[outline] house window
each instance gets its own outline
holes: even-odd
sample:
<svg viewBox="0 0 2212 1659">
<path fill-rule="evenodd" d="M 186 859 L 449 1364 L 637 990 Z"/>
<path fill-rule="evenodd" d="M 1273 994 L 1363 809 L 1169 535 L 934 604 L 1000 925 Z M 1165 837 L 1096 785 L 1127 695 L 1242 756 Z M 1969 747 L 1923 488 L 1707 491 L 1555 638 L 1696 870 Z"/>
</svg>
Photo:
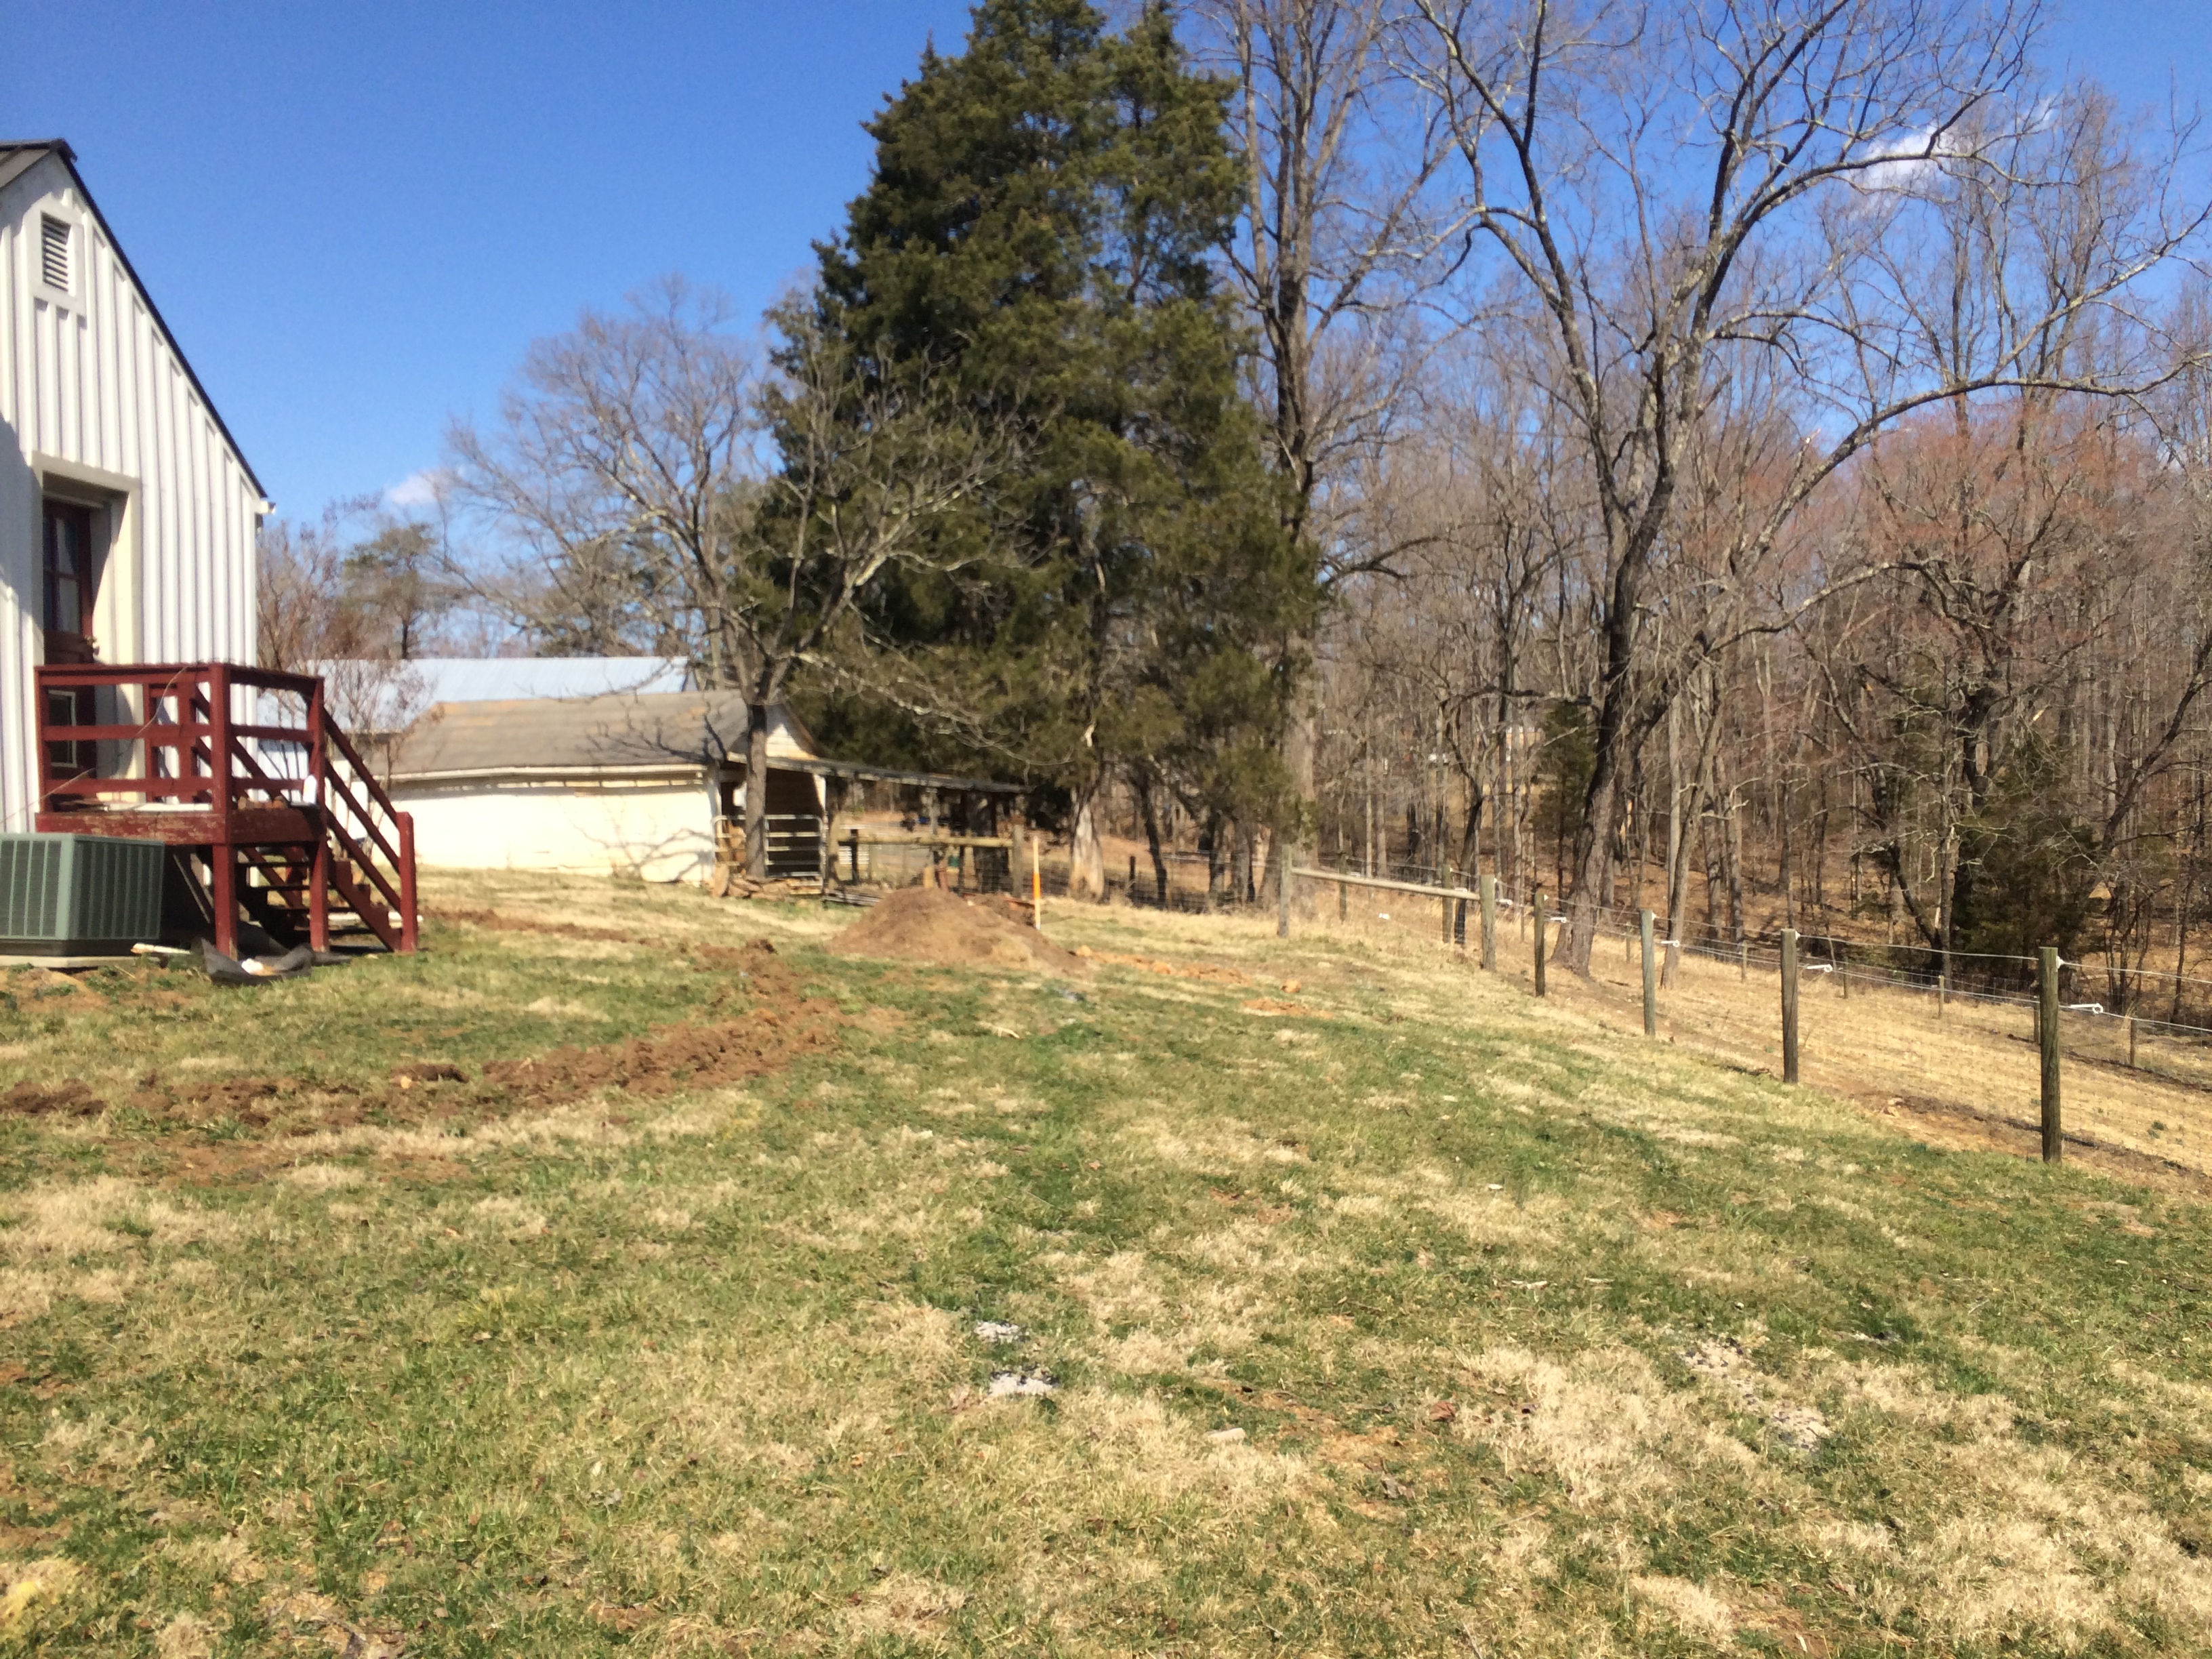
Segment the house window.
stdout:
<svg viewBox="0 0 2212 1659">
<path fill-rule="evenodd" d="M 66 291 L 70 288 L 70 227 L 66 222 L 49 216 L 41 216 L 41 278 L 47 285 Z"/>
</svg>

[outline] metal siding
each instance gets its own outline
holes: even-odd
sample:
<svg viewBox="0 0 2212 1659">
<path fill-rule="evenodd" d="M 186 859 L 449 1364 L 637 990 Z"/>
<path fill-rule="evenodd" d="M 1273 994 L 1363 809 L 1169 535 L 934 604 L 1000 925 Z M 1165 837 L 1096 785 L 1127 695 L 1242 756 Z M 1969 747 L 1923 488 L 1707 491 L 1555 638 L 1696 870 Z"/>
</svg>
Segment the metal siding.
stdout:
<svg viewBox="0 0 2212 1659">
<path fill-rule="evenodd" d="M 132 478 L 138 560 L 138 638 L 102 641 L 110 660 L 252 659 L 255 641 L 254 488 L 133 282 L 58 160 L 48 156 L 0 192 L 0 410 L 18 453 L 0 458 L 0 830 L 28 830 L 36 781 L 31 668 L 38 652 L 31 607 L 36 566 L 37 490 L 28 468 L 33 452 Z M 36 214 L 62 198 L 75 224 L 78 285 L 71 305 L 58 307 L 40 295 L 25 260 L 36 257 Z"/>
</svg>

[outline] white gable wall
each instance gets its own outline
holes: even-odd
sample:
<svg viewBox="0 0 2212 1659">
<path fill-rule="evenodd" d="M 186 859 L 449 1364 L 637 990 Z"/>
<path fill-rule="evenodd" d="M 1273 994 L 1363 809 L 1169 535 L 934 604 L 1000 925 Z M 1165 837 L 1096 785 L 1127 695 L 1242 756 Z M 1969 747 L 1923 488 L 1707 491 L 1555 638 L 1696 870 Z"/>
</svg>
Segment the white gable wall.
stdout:
<svg viewBox="0 0 2212 1659">
<path fill-rule="evenodd" d="M 425 866 L 520 869 L 631 876 L 658 883 L 703 878 L 714 864 L 713 802 L 699 775 L 683 778 L 548 781 L 486 780 L 450 783 L 394 781 L 392 792 L 398 805 L 415 817 L 416 854 Z"/>
<path fill-rule="evenodd" d="M 32 669 L 40 659 L 39 616 L 42 493 L 50 491 L 99 508 L 108 547 L 93 626 L 102 662 L 256 660 L 255 551 L 260 494 L 62 161 L 51 154 L 0 191 L 0 830 L 31 829 L 37 779 Z M 40 218 L 48 213 L 72 225 L 72 289 L 62 294 L 40 280 Z"/>
</svg>

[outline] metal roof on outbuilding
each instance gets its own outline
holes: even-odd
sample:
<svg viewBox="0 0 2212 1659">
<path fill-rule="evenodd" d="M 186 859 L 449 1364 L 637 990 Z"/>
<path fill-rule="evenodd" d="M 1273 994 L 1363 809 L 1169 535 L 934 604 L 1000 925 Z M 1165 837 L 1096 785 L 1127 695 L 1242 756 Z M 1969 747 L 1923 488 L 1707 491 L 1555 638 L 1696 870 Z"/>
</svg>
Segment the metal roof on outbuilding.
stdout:
<svg viewBox="0 0 2212 1659">
<path fill-rule="evenodd" d="M 371 730 L 386 733 L 413 719 L 415 712 L 443 704 L 534 700 L 573 700 L 605 696 L 678 693 L 689 689 L 688 666 L 682 658 L 574 656 L 502 658 L 415 658 L 400 664 L 317 661 L 304 664 L 300 671 L 343 684 L 366 684 L 373 688 L 367 700 L 375 706 L 354 714 L 355 720 Z"/>
<path fill-rule="evenodd" d="M 740 691 L 714 690 L 445 702 L 432 708 L 397 745 L 390 773 L 394 782 L 493 776 L 574 776 L 676 772 L 745 757 L 748 704 Z M 816 760 L 811 738 L 793 715 L 781 708 L 770 711 L 769 753 L 778 762 Z"/>
</svg>

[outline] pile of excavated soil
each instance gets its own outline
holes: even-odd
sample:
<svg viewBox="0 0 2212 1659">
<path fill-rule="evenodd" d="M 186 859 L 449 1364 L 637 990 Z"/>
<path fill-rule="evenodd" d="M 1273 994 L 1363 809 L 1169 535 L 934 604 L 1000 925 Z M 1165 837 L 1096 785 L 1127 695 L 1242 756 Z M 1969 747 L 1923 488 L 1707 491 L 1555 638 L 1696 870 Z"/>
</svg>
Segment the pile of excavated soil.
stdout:
<svg viewBox="0 0 2212 1659">
<path fill-rule="evenodd" d="M 1015 922 L 1003 908 L 987 900 L 970 901 L 949 891 L 919 886 L 895 891 L 842 931 L 827 947 L 842 955 L 915 960 L 945 966 L 989 966 L 1066 975 L 1086 973 L 1088 966 L 1073 953 L 1051 942 L 1035 928 Z"/>
</svg>

